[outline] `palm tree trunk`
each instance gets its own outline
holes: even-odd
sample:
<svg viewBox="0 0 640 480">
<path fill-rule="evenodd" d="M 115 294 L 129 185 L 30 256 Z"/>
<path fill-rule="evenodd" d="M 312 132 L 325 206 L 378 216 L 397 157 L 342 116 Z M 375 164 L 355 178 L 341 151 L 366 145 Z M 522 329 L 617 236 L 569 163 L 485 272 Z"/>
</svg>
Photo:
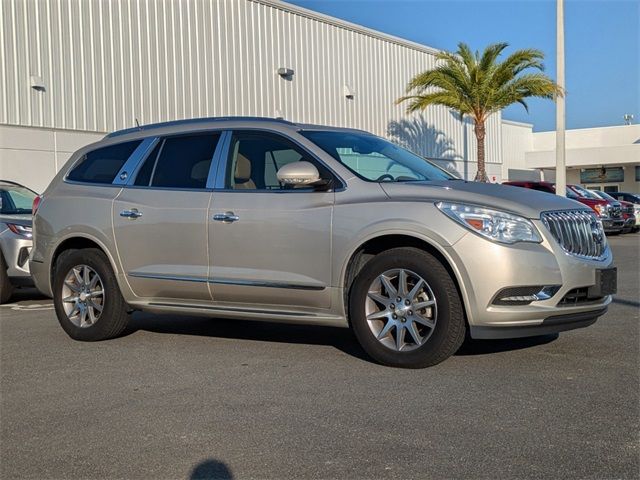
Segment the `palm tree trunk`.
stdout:
<svg viewBox="0 0 640 480">
<path fill-rule="evenodd" d="M 488 182 L 488 178 L 486 173 L 485 162 L 485 126 L 484 121 L 480 121 L 476 120 L 475 123 L 475 128 L 474 128 L 477 141 L 477 164 L 478 168 L 476 176 L 474 181 Z"/>
</svg>

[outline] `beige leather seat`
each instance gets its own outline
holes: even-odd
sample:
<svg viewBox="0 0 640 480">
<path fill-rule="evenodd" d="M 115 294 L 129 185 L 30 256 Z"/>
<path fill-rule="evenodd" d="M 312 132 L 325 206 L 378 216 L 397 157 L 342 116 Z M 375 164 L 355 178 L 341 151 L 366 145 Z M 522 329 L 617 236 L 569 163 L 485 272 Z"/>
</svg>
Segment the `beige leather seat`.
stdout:
<svg viewBox="0 0 640 480">
<path fill-rule="evenodd" d="M 237 155 L 235 170 L 234 175 L 234 189 L 255 189 L 256 187 L 254 182 L 251 178 L 252 169 L 250 160 L 243 155 L 239 153 Z"/>
</svg>

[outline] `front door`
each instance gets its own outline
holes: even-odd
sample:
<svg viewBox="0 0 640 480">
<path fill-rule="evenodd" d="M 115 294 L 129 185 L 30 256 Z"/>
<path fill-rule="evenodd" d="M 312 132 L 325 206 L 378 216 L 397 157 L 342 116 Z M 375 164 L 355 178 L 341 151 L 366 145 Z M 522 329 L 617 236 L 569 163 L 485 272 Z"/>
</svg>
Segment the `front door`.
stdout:
<svg viewBox="0 0 640 480">
<path fill-rule="evenodd" d="M 113 203 L 113 221 L 117 249 L 122 269 L 134 293 L 141 297 L 170 298 L 193 300 L 211 300 L 208 284 L 208 241 L 207 220 L 211 191 L 207 189 L 207 181 L 215 149 L 220 135 L 216 133 L 209 132 L 205 134 L 180 135 L 161 139 L 135 174 L 131 184 L 124 187 Z"/>
<path fill-rule="evenodd" d="M 317 191 L 312 188 L 286 189 L 277 181 L 276 171 L 285 164 L 300 160 L 312 161 L 304 151 L 283 137 L 267 132 L 235 132 L 231 138 L 224 170 L 224 188 L 214 190 L 209 215 L 209 244 L 211 255 L 210 281 L 214 301 L 220 302 L 326 308 L 330 306 L 331 254 L 331 223 L 334 200 L 334 192 Z M 316 164 L 322 174 L 322 166 Z"/>
</svg>

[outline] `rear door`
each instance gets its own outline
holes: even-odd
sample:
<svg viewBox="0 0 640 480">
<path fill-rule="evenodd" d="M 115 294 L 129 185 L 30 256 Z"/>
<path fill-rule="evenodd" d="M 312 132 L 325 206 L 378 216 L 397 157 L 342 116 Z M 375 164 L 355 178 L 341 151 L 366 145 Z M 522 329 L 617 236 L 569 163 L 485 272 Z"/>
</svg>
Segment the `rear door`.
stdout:
<svg viewBox="0 0 640 480">
<path fill-rule="evenodd" d="M 211 300 L 208 284 L 208 246 L 207 215 L 211 193 L 207 186 L 213 158 L 221 135 L 218 131 L 202 133 L 173 136 L 158 139 L 154 147 L 115 200 L 113 210 L 113 224 L 118 253 L 122 268 L 134 293 L 141 297 L 171 298 L 194 300 Z"/>
</svg>

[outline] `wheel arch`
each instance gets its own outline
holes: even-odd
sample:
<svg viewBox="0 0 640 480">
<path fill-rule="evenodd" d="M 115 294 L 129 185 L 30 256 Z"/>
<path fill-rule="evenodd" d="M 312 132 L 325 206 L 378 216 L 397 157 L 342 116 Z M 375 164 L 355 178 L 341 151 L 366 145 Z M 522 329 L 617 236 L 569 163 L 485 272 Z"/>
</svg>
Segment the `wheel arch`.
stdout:
<svg viewBox="0 0 640 480">
<path fill-rule="evenodd" d="M 53 252 L 50 262 L 50 268 L 49 277 L 50 285 L 53 285 L 53 279 L 55 274 L 56 264 L 57 260 L 64 251 L 73 250 L 78 250 L 90 248 L 94 248 L 100 250 L 107 258 L 116 277 L 118 270 L 114 258 L 110 255 L 109 251 L 103 243 L 98 239 L 84 233 L 74 233 L 74 234 L 61 240 L 56 246 Z"/>
<path fill-rule="evenodd" d="M 402 247 L 416 248 L 425 251 L 438 259 L 449 273 L 455 284 L 463 304 L 466 322 L 468 323 L 468 314 L 469 310 L 468 299 L 462 281 L 460 272 L 448 253 L 438 244 L 423 237 L 407 233 L 385 233 L 364 240 L 352 251 L 343 273 L 341 286 L 343 287 L 345 308 L 348 312 L 348 300 L 353 282 L 357 275 L 371 258 L 377 254 L 390 249 Z"/>
</svg>

